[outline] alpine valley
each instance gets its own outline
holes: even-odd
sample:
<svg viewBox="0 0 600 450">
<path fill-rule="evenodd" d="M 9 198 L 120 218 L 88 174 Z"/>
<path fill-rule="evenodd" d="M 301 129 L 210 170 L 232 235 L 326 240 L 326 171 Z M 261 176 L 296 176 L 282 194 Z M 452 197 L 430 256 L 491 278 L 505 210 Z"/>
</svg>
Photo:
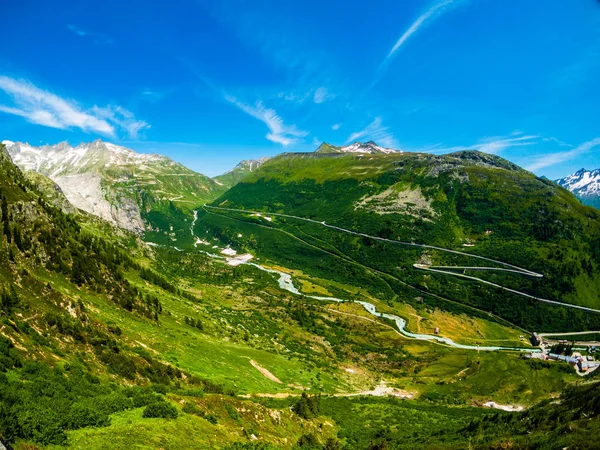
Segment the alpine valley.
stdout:
<svg viewBox="0 0 600 450">
<path fill-rule="evenodd" d="M 395 150 L 370 142 L 339 146 L 324 143 L 311 153 L 284 153 L 271 158 L 243 161 L 231 171 L 211 179 L 163 156 L 143 154 L 98 140 L 73 147 L 67 143 L 40 147 L 3 140 L 0 151 L 0 449 L 130 449 L 134 448 L 258 450 L 563 448 L 594 449 L 600 430 L 599 352 L 600 331 L 600 211 L 579 201 L 597 205 L 599 173 L 582 171 L 556 182 L 535 175 L 500 157 L 477 151 L 462 151 L 441 155 Z"/>
</svg>

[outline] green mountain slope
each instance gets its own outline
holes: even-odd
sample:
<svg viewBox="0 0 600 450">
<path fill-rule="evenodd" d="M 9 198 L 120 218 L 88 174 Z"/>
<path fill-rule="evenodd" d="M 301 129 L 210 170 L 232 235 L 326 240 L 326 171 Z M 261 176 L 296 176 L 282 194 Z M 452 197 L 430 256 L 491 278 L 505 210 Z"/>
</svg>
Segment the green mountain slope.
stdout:
<svg viewBox="0 0 600 450">
<path fill-rule="evenodd" d="M 146 265 L 155 258 L 145 246 L 137 247 L 135 235 L 117 231 L 107 223 L 97 223 L 84 216 L 68 215 L 49 203 L 49 199 L 14 166 L 4 149 L 0 148 L 0 441 L 30 448 L 26 444 L 65 446 L 78 440 L 75 430 L 110 426 L 114 414 L 134 414 L 137 420 L 130 428 L 139 428 L 140 423 L 169 426 L 169 418 L 183 415 L 180 423 L 219 438 L 223 443 L 250 437 L 218 430 L 240 423 L 267 436 L 276 436 L 279 432 L 259 424 L 274 412 L 256 406 L 248 416 L 225 420 L 222 415 L 242 407 L 237 399 L 222 396 L 235 387 L 230 377 L 214 377 L 214 373 L 197 364 L 204 354 L 219 358 L 234 352 L 237 358 L 226 366 L 235 371 L 242 366 L 257 373 L 243 377 L 246 381 L 243 389 L 258 389 L 264 378 L 238 353 L 244 353 L 262 362 L 266 353 L 205 336 L 200 318 L 213 333 L 225 327 L 209 325 L 208 314 L 198 312 L 198 295 L 179 289 Z M 299 435 L 301 431 L 291 413 L 280 417 L 280 424 L 290 437 Z M 161 437 L 161 433 L 143 438 L 123 430 L 124 448 Z M 180 433 L 173 438 L 184 448 L 197 441 L 202 448 L 208 441 Z M 208 402 L 197 400 L 206 394 L 215 395 Z M 319 425 L 308 420 L 302 429 Z"/>
<path fill-rule="evenodd" d="M 466 271 L 465 274 L 542 298 L 600 309 L 600 214 L 594 209 L 581 205 L 573 195 L 548 180 L 541 179 L 498 157 L 477 152 L 460 152 L 441 156 L 414 153 L 357 155 L 286 154 L 272 159 L 214 202 L 216 206 L 294 215 L 373 236 L 452 249 L 464 254 L 481 255 L 543 274 L 543 279 L 494 271 Z M 234 225 L 226 220 L 241 220 L 248 224 L 238 231 L 241 238 L 225 233 L 230 242 L 272 260 L 320 277 L 368 287 L 371 293 L 383 299 L 399 298 L 414 303 L 415 297 L 424 297 L 426 302 L 457 308 L 457 303 L 493 313 L 530 330 L 550 330 L 597 329 L 600 324 L 600 314 L 544 304 L 485 284 L 447 275 L 416 270 L 414 263 L 438 266 L 486 266 L 481 260 L 435 250 L 391 244 L 345 233 L 313 223 L 282 217 L 267 222 L 249 214 L 211 210 L 202 217 L 202 225 L 218 234 Z M 296 241 L 281 237 L 276 245 L 250 239 L 258 225 L 291 233 Z M 306 258 L 307 244 L 330 253 Z M 332 253 L 360 266 L 341 261 L 332 264 L 328 259 Z"/>
<path fill-rule="evenodd" d="M 395 333 L 388 323 L 367 318 L 356 303 L 334 305 L 293 296 L 279 288 L 273 277 L 250 266 L 231 266 L 193 249 L 180 251 L 168 246 L 145 246 L 138 236 L 84 214 L 70 215 L 50 203 L 57 191 L 42 179 L 30 183 L 0 147 L 0 440 L 18 449 L 128 449 L 141 446 L 170 449 L 372 449 L 374 445 L 426 448 L 432 441 L 440 448 L 463 448 L 466 441 L 495 442 L 505 437 L 484 428 L 495 412 L 474 405 L 490 400 L 530 405 L 557 393 L 578 377 L 566 366 L 537 364 L 512 353 L 466 351 L 409 339 Z M 421 306 L 417 313 L 425 330 L 430 319 L 469 324 L 490 339 L 518 339 L 518 332 L 490 321 L 446 314 Z M 396 392 L 412 393 L 411 400 L 356 396 L 379 386 L 382 379 Z M 593 427 L 596 419 L 585 406 L 586 422 L 570 417 L 577 426 Z M 355 419 L 371 425 L 368 432 L 357 436 Z M 566 442 L 579 442 L 576 434 L 561 438 Z M 415 429 L 407 434 L 407 422 Z M 279 400 L 263 396 L 289 397 Z"/>
<path fill-rule="evenodd" d="M 75 206 L 126 229 L 138 232 L 147 231 L 157 238 L 167 239 L 172 231 L 186 229 L 185 214 L 223 192 L 224 188 L 208 177 L 195 172 L 164 156 L 139 154 L 120 146 L 97 140 L 90 143 L 84 143 L 72 149 L 66 142 L 52 146 L 34 147 L 21 143 L 8 143 L 7 149 L 17 165 L 24 170 L 37 172 L 48 177 L 58 184 L 69 201 Z"/>
<path fill-rule="evenodd" d="M 216 177 L 213 178 L 218 184 L 228 189 L 243 180 L 246 176 L 259 168 L 262 164 L 270 159 L 269 157 L 264 157 L 256 160 L 243 160 L 232 170 Z"/>
</svg>

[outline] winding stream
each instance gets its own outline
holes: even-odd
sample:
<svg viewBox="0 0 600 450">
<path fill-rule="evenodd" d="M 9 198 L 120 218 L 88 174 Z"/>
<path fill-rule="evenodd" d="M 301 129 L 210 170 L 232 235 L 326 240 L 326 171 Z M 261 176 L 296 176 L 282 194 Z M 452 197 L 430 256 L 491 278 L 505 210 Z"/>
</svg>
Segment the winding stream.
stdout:
<svg viewBox="0 0 600 450">
<path fill-rule="evenodd" d="M 385 318 L 391 320 L 396 324 L 398 332 L 404 336 L 409 338 L 426 341 L 430 341 L 460 349 L 483 351 L 492 351 L 505 350 L 527 352 L 539 352 L 539 349 L 492 346 L 466 345 L 457 343 L 450 339 L 435 335 L 412 333 L 406 330 L 407 321 L 399 316 L 387 313 L 381 313 L 377 311 L 376 306 L 369 302 L 358 300 L 346 300 L 334 297 L 326 297 L 309 295 L 301 293 L 295 286 L 291 275 L 281 271 L 265 267 L 259 264 L 251 262 L 241 262 L 241 264 L 249 265 L 268 273 L 279 276 L 278 283 L 280 288 L 292 294 L 321 301 L 336 302 L 353 302 L 362 305 L 367 312 L 376 317 Z M 200 250 L 200 252 L 205 254 L 212 258 L 225 260 L 229 259 L 225 256 L 211 253 L 206 251 Z M 196 219 L 196 211 L 194 216 Z"/>
</svg>

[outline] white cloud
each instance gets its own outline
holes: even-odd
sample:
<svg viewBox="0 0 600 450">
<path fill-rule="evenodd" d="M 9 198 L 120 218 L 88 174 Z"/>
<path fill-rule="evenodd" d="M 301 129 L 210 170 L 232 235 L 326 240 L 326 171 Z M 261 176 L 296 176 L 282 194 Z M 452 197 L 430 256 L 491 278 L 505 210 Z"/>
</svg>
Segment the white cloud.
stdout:
<svg viewBox="0 0 600 450">
<path fill-rule="evenodd" d="M 393 134 L 388 131 L 389 128 L 382 125 L 382 117 L 376 117 L 367 127 L 360 131 L 351 134 L 345 143 L 349 143 L 361 139 L 367 139 L 375 141 L 379 145 L 391 148 L 398 148 L 398 143 Z"/>
<path fill-rule="evenodd" d="M 119 106 L 115 106 L 109 105 L 109 106 L 102 108 L 95 106 L 91 109 L 97 117 L 105 119 L 110 122 L 117 125 L 124 130 L 126 130 L 130 139 L 138 139 L 140 131 L 151 128 L 147 122 L 140 120 L 136 120 L 134 115 L 129 111 Z"/>
<path fill-rule="evenodd" d="M 387 55 L 386 60 L 392 57 L 396 51 L 397 51 L 421 28 L 441 15 L 445 8 L 460 0 L 443 0 L 433 6 L 423 14 L 414 22 L 411 25 L 400 37 Z"/>
<path fill-rule="evenodd" d="M 534 171 L 547 167 L 562 163 L 573 159 L 581 155 L 589 152 L 597 147 L 600 147 L 600 138 L 597 138 L 583 143 L 569 151 L 559 152 L 542 155 L 536 157 L 534 162 L 527 167 L 527 170 Z"/>
<path fill-rule="evenodd" d="M 341 123 L 337 123 L 331 126 L 332 130 L 339 130 L 341 128 L 342 124 Z"/>
<path fill-rule="evenodd" d="M 299 105 L 304 103 L 308 99 L 311 97 L 311 91 L 307 91 L 303 92 L 294 92 L 288 93 L 280 92 L 277 94 L 277 98 L 285 100 L 287 102 L 295 103 Z"/>
<path fill-rule="evenodd" d="M 506 149 L 511 147 L 532 145 L 536 143 L 536 139 L 540 136 L 532 135 L 524 135 L 526 136 L 510 137 L 506 137 L 498 136 L 486 138 L 480 141 L 479 143 L 472 146 L 467 149 L 479 150 L 479 151 L 491 154 L 498 154 Z"/>
<path fill-rule="evenodd" d="M 0 76 L 0 89 L 10 96 L 14 100 L 14 105 L 10 106 L 0 104 L 0 111 L 23 117 L 32 123 L 54 128 L 65 129 L 73 127 L 78 128 L 86 132 L 94 132 L 116 138 L 116 128 L 124 130 L 128 133 L 129 137 L 137 136 L 140 130 L 150 127 L 146 122 L 137 120 L 132 113 L 118 106 L 111 106 L 104 108 L 93 107 L 90 111 L 85 111 L 73 101 L 66 100 L 50 92 L 43 90 L 24 80 L 17 80 L 4 76 Z"/>
<path fill-rule="evenodd" d="M 76 26 L 71 24 L 69 24 L 68 26 L 67 24 L 67 29 L 79 36 L 82 37 L 84 37 L 88 35 L 88 33 Z"/>
<path fill-rule="evenodd" d="M 430 147 L 421 149 L 420 151 L 432 152 L 438 154 L 469 150 L 475 150 L 491 154 L 498 154 L 509 148 L 533 145 L 540 143 L 539 135 L 524 135 L 519 131 L 515 131 L 509 136 L 494 136 L 481 139 L 476 143 L 471 145 L 463 146 L 443 147 L 440 143 Z M 541 140 L 544 141 L 547 139 L 543 138 Z"/>
<path fill-rule="evenodd" d="M 106 35 L 98 33 L 94 33 L 86 31 L 72 24 L 67 25 L 68 30 L 80 37 L 86 37 L 94 39 L 94 43 L 99 44 L 113 44 L 114 40 Z"/>
<path fill-rule="evenodd" d="M 319 104 L 324 102 L 335 97 L 334 95 L 329 93 L 327 89 L 324 87 L 320 87 L 315 90 L 313 98 L 314 103 Z"/>
<path fill-rule="evenodd" d="M 295 125 L 285 125 L 281 117 L 277 115 L 276 111 L 265 107 L 261 101 L 256 102 L 255 106 L 245 104 L 239 101 L 234 97 L 227 95 L 224 97 L 228 102 L 232 103 L 249 115 L 261 121 L 268 127 L 269 131 L 265 137 L 271 141 L 286 146 L 298 142 L 299 139 L 308 135 L 308 132 L 297 129 Z"/>
</svg>

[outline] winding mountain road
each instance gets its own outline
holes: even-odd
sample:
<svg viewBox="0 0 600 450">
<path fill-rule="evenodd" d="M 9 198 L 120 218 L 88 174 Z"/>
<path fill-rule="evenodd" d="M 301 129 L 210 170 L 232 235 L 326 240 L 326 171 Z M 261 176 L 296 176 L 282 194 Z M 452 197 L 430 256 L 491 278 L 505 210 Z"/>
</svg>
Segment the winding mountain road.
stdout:
<svg viewBox="0 0 600 450">
<path fill-rule="evenodd" d="M 501 289 L 539 302 L 571 308 L 589 312 L 600 313 L 600 310 L 583 306 L 546 299 L 538 297 L 485 280 L 472 276 L 456 272 L 461 270 L 486 271 L 500 271 L 514 273 L 519 275 L 537 278 L 543 277 L 542 274 L 523 268 L 490 258 L 478 255 L 471 254 L 436 246 L 396 240 L 374 236 L 359 232 L 328 224 L 324 221 L 319 221 L 312 219 L 291 215 L 279 213 L 272 213 L 231 208 L 211 206 L 205 204 L 203 208 L 208 212 L 207 208 L 210 209 L 248 214 L 264 215 L 289 218 L 312 223 L 349 234 L 389 243 L 393 244 L 423 248 L 436 250 L 477 259 L 500 265 L 505 267 L 449 266 L 434 266 L 423 264 L 412 264 L 415 269 L 464 278 Z"/>
</svg>

